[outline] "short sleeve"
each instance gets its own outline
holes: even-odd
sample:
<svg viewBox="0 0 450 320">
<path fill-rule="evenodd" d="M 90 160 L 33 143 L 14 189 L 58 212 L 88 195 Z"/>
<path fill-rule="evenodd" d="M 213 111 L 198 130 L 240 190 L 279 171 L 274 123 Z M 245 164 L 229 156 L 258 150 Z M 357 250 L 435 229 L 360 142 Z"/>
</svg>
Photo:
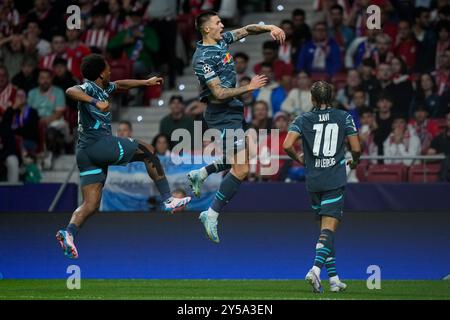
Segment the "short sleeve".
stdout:
<svg viewBox="0 0 450 320">
<path fill-rule="evenodd" d="M 356 135 L 358 134 L 354 120 L 352 116 L 353 115 L 351 115 L 347 113 L 345 123 L 345 132 L 346 136 Z"/>
<path fill-rule="evenodd" d="M 207 83 L 216 78 L 218 78 L 217 70 L 215 70 L 216 68 L 216 63 L 213 59 L 209 58 L 205 58 L 200 60 L 196 63 L 194 70 L 196 75 L 201 83 Z"/>
<path fill-rule="evenodd" d="M 222 38 L 225 43 L 230 44 L 234 42 L 235 40 L 232 32 L 229 31 L 227 32 L 222 33 Z"/>
<path fill-rule="evenodd" d="M 116 84 L 113 82 L 109 82 L 108 86 L 105 91 L 106 91 L 107 94 L 109 94 L 113 93 L 116 89 Z"/>
<path fill-rule="evenodd" d="M 288 128 L 288 132 L 295 132 L 301 135 L 302 135 L 302 133 L 301 116 L 297 116 L 289 126 Z"/>
<path fill-rule="evenodd" d="M 75 86 L 79 88 L 82 90 L 82 91 L 86 93 L 86 94 L 91 96 L 93 94 L 93 90 L 92 85 L 88 82 L 86 82 L 80 85 Z"/>
</svg>

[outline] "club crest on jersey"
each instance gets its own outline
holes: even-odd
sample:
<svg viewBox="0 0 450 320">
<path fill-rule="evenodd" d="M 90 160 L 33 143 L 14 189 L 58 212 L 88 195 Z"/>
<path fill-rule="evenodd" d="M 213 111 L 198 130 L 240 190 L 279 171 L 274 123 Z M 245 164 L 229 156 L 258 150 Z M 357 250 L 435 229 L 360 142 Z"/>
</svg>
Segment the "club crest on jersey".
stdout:
<svg viewBox="0 0 450 320">
<path fill-rule="evenodd" d="M 223 64 L 226 64 L 231 62 L 232 58 L 231 54 L 227 52 L 223 60 Z"/>
</svg>

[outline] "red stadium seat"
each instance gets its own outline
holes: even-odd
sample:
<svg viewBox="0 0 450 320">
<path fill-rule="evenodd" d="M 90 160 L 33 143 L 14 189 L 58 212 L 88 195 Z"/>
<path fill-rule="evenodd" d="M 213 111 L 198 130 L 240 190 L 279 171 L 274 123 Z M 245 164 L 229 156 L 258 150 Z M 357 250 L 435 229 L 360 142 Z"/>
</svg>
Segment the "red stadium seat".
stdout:
<svg viewBox="0 0 450 320">
<path fill-rule="evenodd" d="M 404 164 L 394 164 L 386 165 L 376 164 L 370 166 L 368 171 L 367 180 L 369 182 L 402 182 L 406 180 L 407 168 Z"/>
<path fill-rule="evenodd" d="M 312 73 L 311 76 L 311 81 L 314 82 L 321 80 L 325 81 L 329 81 L 330 78 L 328 74 L 326 73 Z"/>
<path fill-rule="evenodd" d="M 431 164 L 427 164 L 424 168 L 423 164 L 413 165 L 410 167 L 408 175 L 408 181 L 411 182 L 423 183 L 426 182 L 435 182 L 439 181 L 440 176 L 441 164 L 439 163 L 435 163 Z"/>
<path fill-rule="evenodd" d="M 445 118 L 436 118 L 438 119 L 434 119 L 434 120 L 439 128 L 439 132 L 443 132 L 445 129 L 447 125 L 446 120 Z"/>
<path fill-rule="evenodd" d="M 361 163 L 357 165 L 356 170 L 356 175 L 357 177 L 359 182 L 363 182 L 367 181 L 367 172 L 368 164 L 366 163 Z"/>
<path fill-rule="evenodd" d="M 113 81 L 132 78 L 132 62 L 125 58 L 122 58 L 118 60 L 110 60 L 108 61 L 110 65 L 111 71 L 111 81 Z"/>
</svg>

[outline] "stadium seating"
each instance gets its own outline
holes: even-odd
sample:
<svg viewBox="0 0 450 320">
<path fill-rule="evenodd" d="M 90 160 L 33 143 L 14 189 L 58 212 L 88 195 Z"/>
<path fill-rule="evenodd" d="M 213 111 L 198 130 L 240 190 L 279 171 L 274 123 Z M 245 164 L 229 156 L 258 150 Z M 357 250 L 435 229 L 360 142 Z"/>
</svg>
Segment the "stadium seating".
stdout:
<svg viewBox="0 0 450 320">
<path fill-rule="evenodd" d="M 376 164 L 370 166 L 368 170 L 367 179 L 368 182 L 402 182 L 406 181 L 407 173 L 407 166 L 400 164 L 392 164 L 388 165 Z"/>
<path fill-rule="evenodd" d="M 441 167 L 441 163 L 435 163 L 431 164 L 427 164 L 424 168 L 423 164 L 413 165 L 409 168 L 408 177 L 408 181 L 411 182 L 423 183 L 424 182 L 435 182 L 439 181 Z"/>
<path fill-rule="evenodd" d="M 108 61 L 110 65 L 111 71 L 111 81 L 113 81 L 121 79 L 127 79 L 132 78 L 132 62 L 125 58 L 121 58 L 123 59 L 115 60 L 110 60 Z"/>
</svg>

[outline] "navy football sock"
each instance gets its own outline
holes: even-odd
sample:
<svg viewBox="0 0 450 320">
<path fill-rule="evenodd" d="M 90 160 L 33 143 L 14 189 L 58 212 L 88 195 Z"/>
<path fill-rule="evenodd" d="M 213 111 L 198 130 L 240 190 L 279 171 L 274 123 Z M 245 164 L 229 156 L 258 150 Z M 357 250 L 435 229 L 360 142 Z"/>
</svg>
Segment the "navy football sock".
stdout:
<svg viewBox="0 0 450 320">
<path fill-rule="evenodd" d="M 219 159 L 217 160 L 216 160 L 212 163 L 206 166 L 205 169 L 208 175 L 231 169 L 231 164 L 228 164 L 224 163 L 223 159 Z"/>
<path fill-rule="evenodd" d="M 72 223 L 71 223 L 66 227 L 66 231 L 69 232 L 75 239 L 75 237 L 77 234 L 79 230 L 79 227 Z"/>
<path fill-rule="evenodd" d="M 336 276 L 337 276 L 336 263 L 335 259 L 335 255 L 334 250 L 326 260 L 325 264 L 327 272 L 329 278 Z"/>
<path fill-rule="evenodd" d="M 230 201 L 237 191 L 241 183 L 241 181 L 229 172 L 225 177 L 220 185 L 219 189 L 216 194 L 211 207 L 215 212 L 220 212 L 225 205 Z"/>
<path fill-rule="evenodd" d="M 319 239 L 316 246 L 316 254 L 314 262 L 314 266 L 319 267 L 317 268 L 321 269 L 325 263 L 327 259 L 334 250 L 334 232 L 328 229 L 323 229 L 320 234 Z"/>
<path fill-rule="evenodd" d="M 156 186 L 162 197 L 162 200 L 163 202 L 170 198 L 171 196 L 170 188 L 166 177 L 162 178 L 162 179 L 154 181 Z"/>
</svg>

